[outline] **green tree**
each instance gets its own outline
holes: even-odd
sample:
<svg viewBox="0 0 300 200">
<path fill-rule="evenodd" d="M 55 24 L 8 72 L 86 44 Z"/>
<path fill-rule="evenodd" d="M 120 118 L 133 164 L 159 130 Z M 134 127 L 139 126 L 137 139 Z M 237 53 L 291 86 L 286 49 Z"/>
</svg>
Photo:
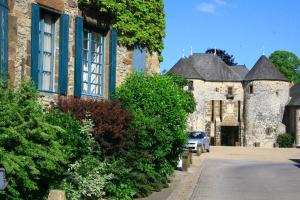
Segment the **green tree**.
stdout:
<svg viewBox="0 0 300 200">
<path fill-rule="evenodd" d="M 227 65 L 232 66 L 237 65 L 237 63 L 235 63 L 235 59 L 233 55 L 228 54 L 225 50 L 220 49 L 216 49 L 210 48 L 211 49 L 207 49 L 205 53 L 210 54 L 214 54 L 215 52 L 217 56 L 218 55 Z"/>
<path fill-rule="evenodd" d="M 135 73 L 128 78 L 125 83 L 118 88 L 116 94 L 116 98 L 120 100 L 122 104 L 127 110 L 133 114 L 134 118 L 132 123 L 133 129 L 138 133 L 132 139 L 132 144 L 127 155 L 127 162 L 133 168 L 132 179 L 140 195 L 146 195 L 155 190 L 159 190 L 166 182 L 170 174 L 172 174 L 177 163 L 179 157 L 187 140 L 186 131 L 187 120 L 188 114 L 195 110 L 195 101 L 192 95 L 189 91 L 184 91 L 181 86 L 185 82 L 178 77 L 166 75 L 144 75 Z"/>
<path fill-rule="evenodd" d="M 0 166 L 5 168 L 8 175 L 9 181 L 8 187 L 4 191 L 0 191 L 0 199 L 42 199 L 49 188 L 50 184 L 55 182 L 64 173 L 68 158 L 64 152 L 64 148 L 58 141 L 57 135 L 65 131 L 60 127 L 49 124 L 46 119 L 44 112 L 38 101 L 38 94 L 31 82 L 22 82 L 18 89 L 13 90 L 0 88 Z"/>
<path fill-rule="evenodd" d="M 295 83 L 296 83 L 300 82 L 300 60 L 294 53 L 287 51 L 274 51 L 270 56 L 269 58 L 271 61 L 279 71 L 283 74 L 291 81 Z"/>
</svg>

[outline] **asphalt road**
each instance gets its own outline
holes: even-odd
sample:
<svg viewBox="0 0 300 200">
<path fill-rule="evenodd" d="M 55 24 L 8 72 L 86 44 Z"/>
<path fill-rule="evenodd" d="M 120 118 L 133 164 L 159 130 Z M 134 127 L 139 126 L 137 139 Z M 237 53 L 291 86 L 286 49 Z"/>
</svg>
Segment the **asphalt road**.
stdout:
<svg viewBox="0 0 300 200">
<path fill-rule="evenodd" d="M 276 162 L 272 161 L 260 160 L 251 161 L 247 160 L 219 159 L 220 158 L 214 159 L 210 158 L 203 161 L 203 166 L 201 174 L 193 190 L 190 200 L 300 200 L 300 161 L 299 159 Z M 271 156 L 276 157 L 276 153 Z"/>
</svg>

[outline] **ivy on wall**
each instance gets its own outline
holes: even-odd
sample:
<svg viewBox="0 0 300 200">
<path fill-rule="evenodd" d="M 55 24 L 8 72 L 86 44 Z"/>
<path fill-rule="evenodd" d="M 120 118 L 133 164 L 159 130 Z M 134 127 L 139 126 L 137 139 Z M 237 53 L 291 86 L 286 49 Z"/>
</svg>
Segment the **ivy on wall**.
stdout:
<svg viewBox="0 0 300 200">
<path fill-rule="evenodd" d="M 161 54 L 163 47 L 163 39 L 165 36 L 165 25 L 166 27 L 164 8 L 163 0 L 79 0 L 80 6 L 97 6 L 100 13 L 104 13 L 108 14 L 113 20 L 113 27 L 117 29 L 119 37 L 119 43 L 126 46 L 130 48 L 137 46 L 145 47 L 151 52 L 157 52 Z"/>
</svg>

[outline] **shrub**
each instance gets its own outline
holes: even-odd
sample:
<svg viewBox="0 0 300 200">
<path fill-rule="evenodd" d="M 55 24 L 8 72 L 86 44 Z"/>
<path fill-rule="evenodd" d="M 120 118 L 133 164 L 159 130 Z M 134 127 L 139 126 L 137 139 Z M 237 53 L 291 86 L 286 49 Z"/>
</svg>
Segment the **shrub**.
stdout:
<svg viewBox="0 0 300 200">
<path fill-rule="evenodd" d="M 68 159 L 69 159 L 68 163 L 73 163 L 77 160 L 79 160 L 90 153 L 89 148 L 89 140 L 87 136 L 84 132 L 81 131 L 81 126 L 80 121 L 77 120 L 73 118 L 73 116 L 69 113 L 65 113 L 60 111 L 56 109 L 52 109 L 48 111 L 46 111 L 46 119 L 49 123 L 53 125 L 58 126 L 64 129 L 64 132 L 60 132 L 57 136 L 59 141 L 64 147 L 64 151 L 67 156 L 68 154 Z"/>
<path fill-rule="evenodd" d="M 133 129 L 138 132 L 138 135 L 133 135 L 131 139 L 132 143 L 126 158 L 128 163 L 133 169 L 133 180 L 138 191 L 138 195 L 145 196 L 154 190 L 158 190 L 168 182 L 168 176 L 173 173 L 174 169 L 177 164 L 178 158 L 183 151 L 183 147 L 187 140 L 185 132 L 188 114 L 194 111 L 195 107 L 195 102 L 192 94 L 188 91 L 183 91 L 182 87 L 176 81 L 180 78 L 172 76 L 166 76 L 156 75 L 150 76 L 135 73 L 130 76 L 123 85 L 118 88 L 116 92 L 115 98 L 121 101 L 123 107 L 133 114 L 134 118 L 132 122 Z"/>
<path fill-rule="evenodd" d="M 283 134 L 278 135 L 277 140 L 277 142 L 280 148 L 289 148 L 293 146 L 294 140 L 293 136 L 291 134 L 287 133 Z"/>
<path fill-rule="evenodd" d="M 31 82 L 23 81 L 18 89 L 13 90 L 0 88 L 0 165 L 5 168 L 9 179 L 9 184 L 5 191 L 0 191 L 0 199 L 41 199 L 46 193 L 50 184 L 54 182 L 63 174 L 68 158 L 64 152 L 64 148 L 58 141 L 57 136 L 65 131 L 59 127 L 48 123 L 42 108 L 39 104 L 37 93 Z"/>
<path fill-rule="evenodd" d="M 102 153 L 105 157 L 109 157 L 117 155 L 125 152 L 129 137 L 130 137 L 130 124 L 132 117 L 128 112 L 122 109 L 119 102 L 115 101 L 99 101 L 92 99 L 81 99 L 70 97 L 66 98 L 60 98 L 58 103 L 58 107 L 61 111 L 68 112 L 72 113 L 77 119 L 81 120 L 85 119 L 87 113 L 89 114 L 92 121 L 94 125 L 93 134 L 100 145 L 103 151 Z"/>
<path fill-rule="evenodd" d="M 68 177 L 64 180 L 62 188 L 66 191 L 68 199 L 73 200 L 91 200 L 100 199 L 105 196 L 104 188 L 110 179 L 112 179 L 113 175 L 107 173 L 107 170 L 110 166 L 106 163 L 100 161 L 97 157 L 93 156 L 87 156 L 81 160 L 77 161 L 73 164 L 71 166 L 69 170 Z"/>
</svg>

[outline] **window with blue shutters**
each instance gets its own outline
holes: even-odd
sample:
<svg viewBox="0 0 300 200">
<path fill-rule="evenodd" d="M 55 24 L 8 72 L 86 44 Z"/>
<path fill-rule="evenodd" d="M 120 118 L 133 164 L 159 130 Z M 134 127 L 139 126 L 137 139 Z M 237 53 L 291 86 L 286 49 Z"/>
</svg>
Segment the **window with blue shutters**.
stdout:
<svg viewBox="0 0 300 200">
<path fill-rule="evenodd" d="M 44 14 L 42 11 L 40 18 L 40 24 L 39 37 L 40 41 L 39 46 L 39 59 L 38 82 L 38 89 L 41 91 L 54 92 L 54 73 L 55 75 L 54 67 L 55 51 L 54 53 L 55 45 L 55 18 L 48 13 L 44 12 Z"/>
<path fill-rule="evenodd" d="M 68 56 L 69 16 L 41 6 L 33 2 L 32 7 L 31 53 L 31 76 L 38 90 L 43 92 L 58 93 L 63 95 L 67 95 L 68 69 Z"/>
<path fill-rule="evenodd" d="M 97 96 L 104 97 L 104 73 L 105 75 L 104 67 L 104 63 L 105 53 L 104 51 L 105 37 L 99 33 L 92 31 L 88 29 L 84 29 L 82 59 L 83 57 L 82 63 L 83 61 L 82 70 L 82 94 L 89 96 Z"/>
</svg>

